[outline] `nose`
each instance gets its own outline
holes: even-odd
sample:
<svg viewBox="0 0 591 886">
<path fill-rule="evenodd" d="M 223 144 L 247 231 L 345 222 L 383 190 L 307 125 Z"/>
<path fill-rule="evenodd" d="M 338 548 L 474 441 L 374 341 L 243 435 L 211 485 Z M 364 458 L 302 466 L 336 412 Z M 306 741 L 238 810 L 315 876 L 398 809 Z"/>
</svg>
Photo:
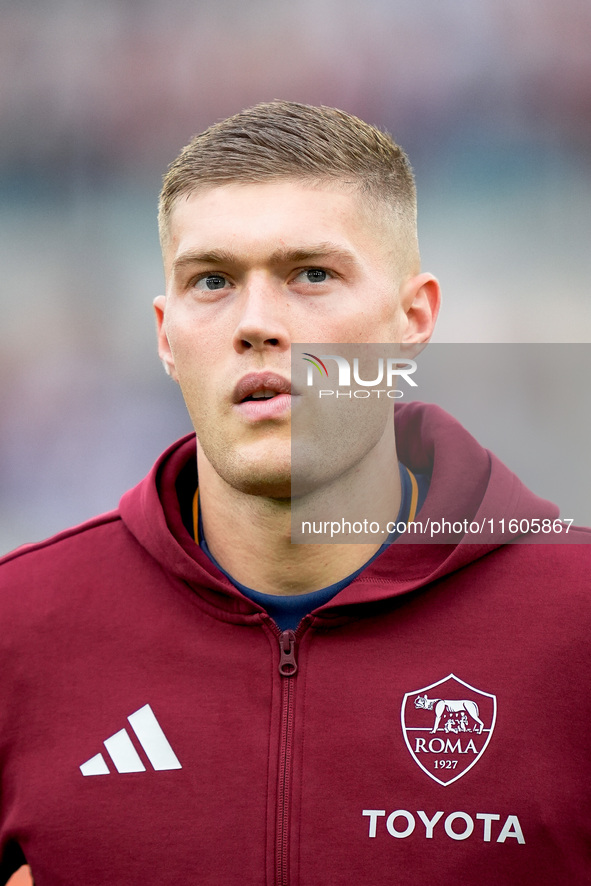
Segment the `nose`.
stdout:
<svg viewBox="0 0 591 886">
<path fill-rule="evenodd" d="M 257 277 L 244 286 L 241 297 L 236 301 L 239 313 L 234 333 L 234 347 L 238 353 L 242 353 L 250 349 L 261 351 L 272 349 L 284 351 L 289 349 L 291 342 L 288 323 L 289 306 L 286 293 L 282 292 L 281 286 L 268 279 Z"/>
</svg>

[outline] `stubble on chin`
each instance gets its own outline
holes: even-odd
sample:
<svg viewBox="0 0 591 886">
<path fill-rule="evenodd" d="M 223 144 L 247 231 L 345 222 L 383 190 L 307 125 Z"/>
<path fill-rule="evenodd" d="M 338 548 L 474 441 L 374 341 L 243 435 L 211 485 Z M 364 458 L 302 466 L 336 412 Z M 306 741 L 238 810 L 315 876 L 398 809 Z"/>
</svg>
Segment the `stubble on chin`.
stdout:
<svg viewBox="0 0 591 886">
<path fill-rule="evenodd" d="M 240 494 L 278 500 L 289 500 L 291 496 L 291 453 L 281 455 L 270 453 L 246 453 L 233 451 L 226 445 L 220 449 L 204 445 L 201 440 L 201 447 L 210 467 L 225 486 Z"/>
</svg>

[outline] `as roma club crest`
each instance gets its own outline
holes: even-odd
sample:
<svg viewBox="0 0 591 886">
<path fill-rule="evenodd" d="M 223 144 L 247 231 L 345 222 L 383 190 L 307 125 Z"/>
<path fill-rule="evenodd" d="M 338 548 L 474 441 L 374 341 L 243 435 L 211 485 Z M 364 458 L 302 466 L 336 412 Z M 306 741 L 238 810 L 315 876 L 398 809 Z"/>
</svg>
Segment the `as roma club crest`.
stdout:
<svg viewBox="0 0 591 886">
<path fill-rule="evenodd" d="M 481 758 L 491 739 L 496 721 L 497 704 L 495 695 L 477 689 L 452 674 L 442 680 L 404 695 L 401 711 L 402 732 L 411 756 L 422 770 L 437 783 L 446 786 L 456 781 L 468 772 Z"/>
</svg>

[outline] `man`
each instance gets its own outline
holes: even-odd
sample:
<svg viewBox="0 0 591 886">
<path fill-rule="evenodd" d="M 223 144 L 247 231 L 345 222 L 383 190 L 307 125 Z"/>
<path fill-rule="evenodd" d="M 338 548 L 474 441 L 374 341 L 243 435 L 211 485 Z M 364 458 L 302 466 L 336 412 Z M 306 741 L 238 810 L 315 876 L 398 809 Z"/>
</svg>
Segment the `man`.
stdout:
<svg viewBox="0 0 591 886">
<path fill-rule="evenodd" d="M 419 268 L 413 179 L 406 157 L 387 135 L 339 111 L 276 101 L 248 110 L 198 135 L 169 169 L 161 196 L 160 222 L 167 292 L 155 301 L 160 358 L 183 392 L 197 434 L 170 447 L 143 483 L 123 497 L 119 510 L 7 557 L 2 567 L 1 609 L 3 678 L 0 733 L 2 871 L 6 879 L 26 859 L 39 886 L 61 883 L 330 884 L 579 884 L 591 882 L 588 768 L 588 530 L 573 530 L 568 544 L 504 544 L 508 536 L 471 544 L 458 532 L 443 544 L 405 544 L 397 526 L 444 517 L 547 521 L 554 541 L 562 529 L 556 507 L 531 495 L 509 471 L 439 408 L 397 404 L 396 428 L 379 413 L 367 432 L 332 441 L 327 454 L 309 456 L 310 496 L 344 491 L 355 500 L 368 485 L 381 517 L 394 526 L 387 543 L 290 544 L 291 407 L 303 394 L 291 386 L 291 343 L 398 344 L 413 355 L 430 338 L 439 305 L 439 284 Z"/>
</svg>

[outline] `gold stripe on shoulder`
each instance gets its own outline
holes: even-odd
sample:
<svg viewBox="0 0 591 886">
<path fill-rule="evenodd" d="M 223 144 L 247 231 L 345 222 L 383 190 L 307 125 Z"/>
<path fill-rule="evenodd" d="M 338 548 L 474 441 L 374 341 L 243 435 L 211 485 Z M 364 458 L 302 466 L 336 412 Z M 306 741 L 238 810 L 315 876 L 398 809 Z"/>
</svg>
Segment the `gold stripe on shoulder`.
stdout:
<svg viewBox="0 0 591 886">
<path fill-rule="evenodd" d="M 408 519 L 407 524 L 415 520 L 418 502 L 418 484 L 416 478 L 410 469 L 406 468 L 411 482 L 412 492 Z"/>
<path fill-rule="evenodd" d="M 198 545 L 200 544 L 199 535 L 199 491 L 197 487 L 194 495 L 192 504 L 193 526 L 193 536 L 195 541 Z"/>
</svg>

